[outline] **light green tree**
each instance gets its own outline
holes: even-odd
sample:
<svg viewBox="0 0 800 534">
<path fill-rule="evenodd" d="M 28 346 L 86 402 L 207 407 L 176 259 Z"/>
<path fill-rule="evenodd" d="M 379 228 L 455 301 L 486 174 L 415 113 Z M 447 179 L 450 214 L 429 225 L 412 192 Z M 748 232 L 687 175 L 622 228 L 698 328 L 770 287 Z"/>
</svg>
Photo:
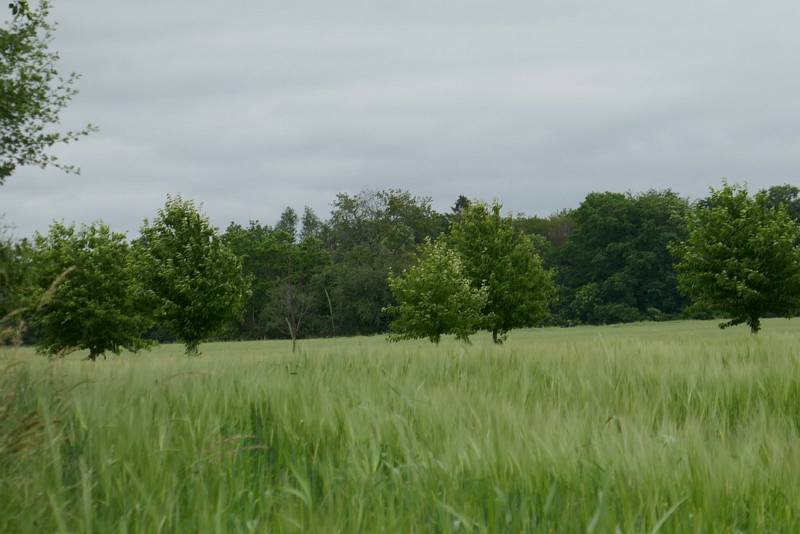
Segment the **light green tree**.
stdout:
<svg viewBox="0 0 800 534">
<path fill-rule="evenodd" d="M 397 276 L 389 274 L 388 285 L 398 304 L 385 309 L 396 318 L 390 325 L 390 340 L 414 339 L 427 337 L 432 342 L 438 344 L 442 335 L 453 335 L 458 339 L 468 342 L 471 335 L 478 329 L 482 320 L 481 311 L 486 304 L 487 292 L 485 288 L 473 288 L 465 273 L 461 257 L 441 240 L 433 242 L 428 238 L 421 246 L 421 253 L 416 263 Z"/>
<path fill-rule="evenodd" d="M 483 310 L 483 327 L 491 331 L 494 343 L 501 343 L 511 329 L 536 325 L 547 316 L 549 303 L 554 293 L 551 273 L 545 270 L 530 238 L 515 230 L 512 217 L 504 217 L 501 213 L 502 206 L 498 202 L 490 205 L 480 202 L 473 202 L 460 212 L 459 221 L 451 228 L 450 241 L 463 260 L 466 273 L 474 288 L 486 286 L 488 297 Z"/>
<path fill-rule="evenodd" d="M 50 5 L 47 0 L 42 0 L 35 9 L 26 1 L 10 2 L 12 19 L 0 28 L 0 185 L 20 166 L 33 165 L 44 168 L 51 165 L 69 172 L 78 172 L 76 167 L 61 164 L 49 150 L 56 144 L 73 142 L 93 131 L 95 127 L 89 125 L 80 130 L 63 132 L 53 129 L 59 122 L 61 113 L 78 91 L 74 88 L 79 75 L 72 73 L 65 78 L 60 75 L 57 68 L 59 54 L 50 50 L 54 24 L 48 20 Z"/>
<path fill-rule="evenodd" d="M 56 222 L 52 224 L 47 235 L 36 234 L 31 264 L 38 293 L 35 300 L 40 303 L 32 310 L 33 325 L 36 331 L 38 348 L 45 353 L 62 355 L 74 350 L 88 349 L 91 361 L 109 351 L 118 354 L 124 348 L 135 351 L 148 345 L 141 339 L 149 324 L 130 261 L 130 249 L 124 234 L 112 232 L 107 225 L 100 223 L 84 226 L 79 229 Z"/>
<path fill-rule="evenodd" d="M 193 202 L 179 197 L 170 197 L 153 222 L 146 221 L 134 248 L 138 272 L 154 309 L 156 322 L 165 328 L 185 345 L 187 355 L 198 355 L 200 343 L 221 331 L 226 324 L 239 318 L 250 289 L 250 279 L 243 274 L 241 259 L 237 257 L 223 241 L 216 230 Z"/>
<path fill-rule="evenodd" d="M 710 197 L 697 206 L 688 220 L 689 235 L 685 242 L 672 247 L 679 260 L 676 266 L 680 287 L 697 305 L 719 311 L 729 316 L 730 320 L 721 324 L 721 328 L 746 323 L 754 334 L 760 330 L 762 318 L 769 314 L 790 317 L 800 312 L 800 227 L 787 213 L 785 206 L 771 207 L 767 194 L 763 192 L 751 197 L 746 188 L 725 183 L 719 191 L 712 189 Z"/>
</svg>

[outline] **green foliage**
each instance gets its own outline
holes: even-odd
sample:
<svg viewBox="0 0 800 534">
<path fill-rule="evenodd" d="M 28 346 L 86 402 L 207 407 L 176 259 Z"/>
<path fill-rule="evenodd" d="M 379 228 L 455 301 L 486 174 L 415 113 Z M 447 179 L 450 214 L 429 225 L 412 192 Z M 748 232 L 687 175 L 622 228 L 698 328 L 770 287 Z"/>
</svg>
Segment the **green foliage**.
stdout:
<svg viewBox="0 0 800 534">
<path fill-rule="evenodd" d="M 330 315 L 325 294 L 330 263 L 330 255 L 320 240 L 303 232 L 301 242 L 295 242 L 289 234 L 251 220 L 250 226 L 246 228 L 231 223 L 223 237 L 234 253 L 243 260 L 244 273 L 253 280 L 252 290 L 247 300 L 241 320 L 234 326 L 235 332 L 234 337 L 241 339 L 251 339 L 283 337 L 303 337 L 307 331 L 317 335 L 331 334 Z"/>
<path fill-rule="evenodd" d="M 15 17 L 22 16 L 29 16 L 30 12 L 30 6 L 28 0 L 12 0 L 8 5 L 11 12 Z"/>
<path fill-rule="evenodd" d="M 668 316 L 678 314 L 687 303 L 678 290 L 676 275 L 672 266 L 674 259 L 669 250 L 669 243 L 684 240 L 686 233 L 686 217 L 689 209 L 687 201 L 670 191 L 651 191 L 640 195 L 613 193 L 592 193 L 568 216 L 572 226 L 565 245 L 558 250 L 555 261 L 560 289 L 560 304 L 558 312 L 564 322 L 597 323 L 627 322 L 640 319 L 656 310 Z M 591 303 L 586 299 L 591 295 Z"/>
<path fill-rule="evenodd" d="M 257 339 L 274 336 L 267 325 L 264 315 L 267 304 L 267 298 L 274 280 L 280 276 L 284 266 L 283 255 L 287 246 L 285 235 L 278 236 L 269 225 L 263 225 L 256 221 L 251 221 L 248 227 L 243 227 L 237 224 L 231 223 L 223 236 L 224 241 L 234 254 L 241 259 L 244 273 L 252 280 L 252 287 L 244 307 L 244 312 L 240 318 L 234 318 L 233 331 L 229 333 L 232 337 L 242 339 Z"/>
<path fill-rule="evenodd" d="M 329 273 L 332 286 L 330 294 L 339 333 L 348 335 L 386 332 L 390 319 L 383 309 L 394 302 L 387 281 L 389 271 L 400 272 L 413 262 L 417 246 L 427 237 L 435 238 L 447 228 L 447 218 L 433 210 L 430 199 L 413 196 L 406 191 L 389 190 L 374 192 L 365 191 L 357 195 L 338 194 L 329 223 L 322 237 L 331 254 L 333 264 Z"/>
<path fill-rule="evenodd" d="M 515 229 L 529 235 L 537 245 L 537 249 L 541 250 L 545 266 L 553 266 L 557 264 L 559 251 L 566 243 L 572 232 L 574 225 L 572 218 L 572 210 L 561 210 L 547 217 L 517 215 L 513 220 Z"/>
<path fill-rule="evenodd" d="M 185 345 L 187 355 L 197 355 L 200 342 L 218 333 L 229 323 L 239 318 L 250 289 L 250 279 L 242 273 L 242 262 L 222 240 L 215 229 L 192 201 L 179 197 L 169 198 L 152 223 L 145 222 L 141 230 L 141 237 L 135 245 L 138 270 L 153 304 L 157 321 Z"/>
<path fill-rule="evenodd" d="M 145 346 L 141 336 L 149 325 L 142 302 L 137 296 L 140 292 L 131 264 L 129 247 L 124 234 L 112 232 L 106 224 L 98 223 L 76 229 L 74 225 L 68 226 L 57 222 L 52 224 L 47 235 L 37 234 L 31 262 L 38 296 L 50 291 L 33 312 L 33 325 L 36 331 L 39 350 L 51 355 L 61 355 L 75 350 L 88 349 L 91 361 L 108 351 L 118 354 L 122 348 L 136 350 Z"/>
<path fill-rule="evenodd" d="M 483 310 L 484 319 L 482 326 L 490 330 L 496 343 L 502 341 L 510 329 L 536 325 L 545 319 L 554 290 L 550 272 L 545 270 L 530 238 L 514 230 L 513 218 L 501 216 L 501 204 L 495 203 L 490 206 L 480 202 L 473 202 L 460 213 L 459 221 L 451 229 L 450 242 L 463 259 L 466 273 L 475 289 L 486 286 L 488 298 Z"/>
<path fill-rule="evenodd" d="M 719 326 L 724 327 L 746 323 L 754 334 L 759 331 L 761 318 L 771 314 L 790 317 L 800 311 L 800 226 L 788 215 L 785 205 L 781 204 L 776 208 L 771 207 L 768 196 L 764 191 L 751 198 L 746 188 L 725 183 L 721 189 L 711 191 L 709 199 L 694 210 L 689 220 L 689 233 L 687 241 L 673 248 L 680 259 L 676 266 L 681 289 L 699 305 L 721 311 L 732 319 Z"/>
<path fill-rule="evenodd" d="M 266 293 L 266 305 L 264 309 L 265 324 L 272 336 L 289 337 L 293 339 L 304 337 L 305 332 L 330 333 L 329 314 L 325 293 L 327 282 L 327 269 L 330 264 L 330 256 L 318 239 L 308 238 L 298 243 L 282 243 L 278 251 L 280 255 L 272 261 L 279 260 L 276 271 L 276 276 L 270 280 Z"/>
<path fill-rule="evenodd" d="M 776 208 L 783 205 L 788 213 L 796 222 L 800 223 L 800 188 L 787 184 L 773 186 L 763 191 L 766 205 L 771 208 Z"/>
<path fill-rule="evenodd" d="M 470 337 L 479 327 L 483 319 L 481 313 L 487 301 L 487 291 L 485 287 L 474 288 L 466 275 L 461 257 L 441 240 L 434 242 L 428 239 L 423 244 L 416 263 L 397 276 L 389 275 L 388 284 L 398 304 L 387 308 L 388 313 L 397 317 L 391 324 L 390 340 L 426 338 L 438 344 L 442 335 L 453 335 L 458 339 L 468 342 Z"/>
<path fill-rule="evenodd" d="M 29 165 L 44 167 L 51 165 L 69 172 L 78 172 L 75 167 L 61 164 L 56 157 L 48 152 L 53 145 L 72 142 L 96 129 L 90 125 L 78 131 L 57 132 L 50 129 L 60 121 L 60 114 L 77 92 L 74 86 L 79 76 L 72 72 L 66 79 L 60 76 L 57 69 L 58 54 L 49 49 L 54 25 L 48 21 L 49 11 L 49 1 L 42 0 L 37 9 L 31 9 L 27 2 L 18 2 L 10 4 L 14 18 L 5 26 L 0 28 L 0 185 L 13 173 L 17 167 Z"/>
<path fill-rule="evenodd" d="M 282 232 L 286 234 L 291 241 L 295 240 L 297 236 L 297 230 L 298 218 L 297 214 L 293 208 L 287 207 L 282 213 L 279 220 L 275 226 L 275 231 Z"/>
<path fill-rule="evenodd" d="M 32 257 L 32 251 L 30 243 L 26 240 L 16 241 L 2 234 L 2 229 L 0 229 L 0 321 L 8 315 L 25 306 L 32 291 L 31 286 L 32 282 L 31 275 L 33 267 L 31 263 Z"/>
<path fill-rule="evenodd" d="M 302 223 L 302 227 L 300 236 L 300 240 L 303 241 L 312 238 L 321 239 L 324 224 L 316 214 L 310 207 L 306 206 L 304 209 L 301 221 Z"/>
</svg>

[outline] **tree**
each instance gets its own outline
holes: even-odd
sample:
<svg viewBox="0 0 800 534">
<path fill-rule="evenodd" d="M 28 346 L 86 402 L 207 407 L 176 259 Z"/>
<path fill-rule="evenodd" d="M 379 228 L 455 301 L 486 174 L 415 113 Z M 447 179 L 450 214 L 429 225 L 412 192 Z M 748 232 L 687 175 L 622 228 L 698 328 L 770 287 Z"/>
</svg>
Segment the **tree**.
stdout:
<svg viewBox="0 0 800 534">
<path fill-rule="evenodd" d="M 788 213 L 796 222 L 800 223 L 800 188 L 787 184 L 782 185 L 773 186 L 763 191 L 765 192 L 767 205 L 772 208 L 776 208 L 780 205 L 784 205 Z"/>
<path fill-rule="evenodd" d="M 746 188 L 725 183 L 719 191 L 712 189 L 710 198 L 693 211 L 688 221 L 689 233 L 686 242 L 672 247 L 680 261 L 676 265 L 680 287 L 696 304 L 727 314 L 731 320 L 721 324 L 721 328 L 747 323 L 753 335 L 760 330 L 760 319 L 769 314 L 790 317 L 800 311 L 800 227 L 788 214 L 784 205 L 770 208 L 768 195 L 762 192 L 753 197 L 749 196 Z"/>
<path fill-rule="evenodd" d="M 251 221 L 247 228 L 231 222 L 223 237 L 224 242 L 242 262 L 244 274 L 251 280 L 251 290 L 245 304 L 242 316 L 233 318 L 228 335 L 238 339 L 264 339 L 272 334 L 263 316 L 267 303 L 268 294 L 274 279 L 278 277 L 281 271 L 280 260 L 283 244 L 276 238 L 276 234 L 269 225 L 263 225 L 256 221 Z"/>
<path fill-rule="evenodd" d="M 669 190 L 663 191 L 650 191 L 637 195 L 606 192 L 589 194 L 577 209 L 570 214 L 573 227 L 565 244 L 553 257 L 560 289 L 559 313 L 564 320 L 585 323 L 603 323 L 626 322 L 680 313 L 688 302 L 678 291 L 673 257 L 669 250 L 669 243 L 683 240 L 686 235 L 686 218 L 689 208 L 688 202 Z"/>
<path fill-rule="evenodd" d="M 241 320 L 232 326 L 239 339 L 253 339 L 295 337 L 302 337 L 309 334 L 321 336 L 332 333 L 325 290 L 330 263 L 330 255 L 317 237 L 303 235 L 302 239 L 297 243 L 285 232 L 251 221 L 250 226 L 245 228 L 232 223 L 222 237 L 234 253 L 242 259 L 244 271 L 252 280 L 252 290 L 245 306 L 245 312 Z"/>
<path fill-rule="evenodd" d="M 249 291 L 250 279 L 242 273 L 242 262 L 222 240 L 215 229 L 192 201 L 179 197 L 169 197 L 152 224 L 146 221 L 141 229 L 141 237 L 135 245 L 138 270 L 154 307 L 156 320 L 185 345 L 187 355 L 198 355 L 200 343 L 219 332 L 227 324 L 239 317 Z"/>
<path fill-rule="evenodd" d="M 124 235 L 111 231 L 107 225 L 100 223 L 84 226 L 79 229 L 56 222 L 52 224 L 47 235 L 36 234 L 32 262 L 36 286 L 41 294 L 54 287 L 54 293 L 33 311 L 33 325 L 36 331 L 39 350 L 48 354 L 65 354 L 73 350 L 88 349 L 91 361 L 109 351 L 119 355 L 122 348 L 135 351 L 146 346 L 142 336 L 149 324 L 142 302 L 138 297 L 139 290 L 130 261 L 129 246 Z M 63 279 L 59 285 L 53 287 L 53 280 Z"/>
<path fill-rule="evenodd" d="M 466 274 L 462 260 L 457 253 L 440 240 L 434 242 L 428 239 L 421 246 L 421 253 L 415 264 L 397 276 L 390 274 L 387 282 L 398 304 L 386 308 L 387 312 L 397 317 L 391 324 L 389 339 L 395 341 L 405 339 L 427 338 L 432 342 L 438 344 L 442 335 L 452 334 L 458 339 L 468 342 L 469 336 L 476 332 L 482 321 L 482 311 L 487 301 L 487 289 L 483 287 L 474 288 Z"/>
<path fill-rule="evenodd" d="M 325 298 L 325 280 L 326 270 L 331 258 L 318 239 L 308 238 L 299 243 L 283 242 L 279 250 L 280 256 L 276 257 L 278 273 L 270 282 L 266 294 L 266 304 L 265 308 L 266 324 L 269 329 L 289 336 L 292 340 L 293 352 L 296 347 L 296 340 L 302 337 L 306 331 L 316 331 L 320 333 L 328 326 L 324 318 L 327 314 Z"/>
<path fill-rule="evenodd" d="M 300 237 L 301 242 L 310 238 L 321 238 L 324 225 L 320 219 L 313 210 L 313 209 L 305 205 L 301 221 L 302 225 Z"/>
<path fill-rule="evenodd" d="M 275 231 L 283 232 L 289 236 L 292 242 L 296 239 L 298 219 L 297 214 L 294 209 L 290 207 L 286 207 L 282 213 L 278 222 L 275 226 Z"/>
<path fill-rule="evenodd" d="M 59 123 L 61 112 L 76 94 L 75 84 L 79 77 L 74 72 L 65 78 L 60 76 L 56 66 L 60 56 L 49 49 L 55 25 L 48 21 L 49 11 L 49 1 L 42 0 L 37 9 L 31 9 L 27 2 L 11 2 L 13 18 L 5 27 L 0 28 L 0 186 L 19 166 L 34 165 L 44 168 L 51 165 L 69 172 L 79 172 L 76 167 L 61 164 L 48 150 L 56 144 L 73 142 L 96 129 L 91 125 L 77 131 L 58 132 L 50 128 Z"/>
<path fill-rule="evenodd" d="M 390 319 L 383 309 L 394 301 L 387 282 L 389 271 L 400 272 L 414 261 L 416 248 L 427 237 L 435 238 L 447 228 L 447 218 L 433 210 L 430 198 L 416 197 L 405 191 L 387 190 L 377 192 L 365 191 L 355 195 L 339 194 L 334 202 L 332 215 L 322 234 L 323 242 L 330 252 L 333 264 L 329 272 L 331 285 L 330 295 L 339 333 L 349 335 L 370 334 L 387 331 Z"/>
<path fill-rule="evenodd" d="M 482 311 L 484 318 L 482 326 L 490 330 L 494 343 L 502 343 L 510 329 L 536 325 L 547 316 L 549 303 L 554 292 L 551 273 L 545 270 L 530 238 L 514 230 L 513 218 L 501 216 L 502 205 L 494 203 L 490 206 L 480 202 L 474 202 L 463 210 L 459 222 L 451 229 L 450 242 L 463 259 L 465 269 L 473 288 L 486 287 L 488 298 Z"/>
</svg>

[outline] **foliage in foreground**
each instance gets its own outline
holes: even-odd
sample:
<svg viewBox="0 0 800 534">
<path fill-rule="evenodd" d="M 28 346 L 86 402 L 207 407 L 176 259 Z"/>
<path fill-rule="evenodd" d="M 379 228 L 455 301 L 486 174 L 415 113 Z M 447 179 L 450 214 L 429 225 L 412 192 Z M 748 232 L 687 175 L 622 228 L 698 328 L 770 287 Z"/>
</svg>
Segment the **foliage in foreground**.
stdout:
<svg viewBox="0 0 800 534">
<path fill-rule="evenodd" d="M 187 355 L 197 355 L 202 341 L 219 332 L 230 322 L 239 318 L 250 287 L 250 280 L 242 273 L 242 262 L 222 240 L 206 216 L 202 214 L 193 202 L 177 197 L 169 198 L 152 223 L 145 221 L 141 234 L 134 247 L 134 256 L 138 275 L 153 307 L 156 320 L 185 345 Z"/>
<path fill-rule="evenodd" d="M 389 286 L 398 304 L 387 308 L 390 314 L 397 317 L 392 323 L 389 340 L 396 340 L 426 338 L 437 345 L 443 335 L 452 335 L 463 341 L 469 341 L 469 336 L 475 333 L 483 320 L 482 311 L 487 301 L 486 287 L 474 288 L 467 277 L 460 256 L 442 240 L 434 242 L 428 240 L 422 245 L 420 256 L 415 264 L 398 276 L 389 275 Z"/>
<path fill-rule="evenodd" d="M 141 337 L 149 326 L 149 316 L 138 296 L 141 292 L 131 265 L 126 235 L 113 232 L 105 224 L 93 224 L 79 228 L 56 222 L 52 224 L 47 235 L 37 235 L 31 261 L 33 268 L 38 297 L 50 289 L 54 293 L 33 309 L 33 324 L 37 334 L 37 344 L 42 352 L 61 355 L 76 350 L 88 349 L 91 361 L 109 351 L 118 355 L 123 348 L 134 351 L 147 345 Z"/>
<path fill-rule="evenodd" d="M 705 203 L 695 210 L 689 220 L 689 235 L 687 241 L 674 247 L 681 260 L 676 266 L 682 290 L 692 297 L 695 304 L 723 312 L 731 320 L 719 325 L 723 328 L 744 323 L 756 334 L 760 329 L 762 318 L 769 315 L 791 317 L 800 311 L 800 226 L 791 218 L 782 204 L 774 208 L 770 206 L 768 194 L 762 192 L 751 198 L 744 187 L 726 185 L 714 191 Z"/>
<path fill-rule="evenodd" d="M 77 92 L 74 86 L 78 78 L 74 72 L 64 79 L 57 70 L 58 54 L 50 50 L 54 25 L 48 20 L 50 7 L 48 0 L 42 0 L 36 9 L 30 8 L 28 2 L 11 2 L 13 19 L 0 28 L 0 185 L 20 166 L 35 165 L 43 168 L 51 165 L 73 173 L 78 170 L 74 167 L 61 164 L 50 150 L 54 145 L 73 142 L 93 131 L 94 127 L 90 125 L 78 131 L 59 132 L 51 129 L 60 122 L 60 114 Z"/>
<path fill-rule="evenodd" d="M 386 344 L 380 337 L 305 341 L 300 357 L 283 341 L 206 345 L 205 358 L 185 360 L 179 346 L 161 346 L 148 353 L 85 365 L 78 357 L 49 362 L 19 354 L 29 377 L 19 398 L 42 415 L 43 428 L 31 449 L 3 464 L 0 488 L 1 532 L 569 532 L 800 532 L 800 454 L 798 324 L 776 319 L 755 339 L 743 327 L 720 332 L 712 322 L 662 323 L 613 327 L 519 331 L 500 347 L 477 335 L 470 346 L 444 339 L 437 348 L 425 343 Z M 52 417 L 50 375 L 64 384 L 64 409 Z"/>
</svg>

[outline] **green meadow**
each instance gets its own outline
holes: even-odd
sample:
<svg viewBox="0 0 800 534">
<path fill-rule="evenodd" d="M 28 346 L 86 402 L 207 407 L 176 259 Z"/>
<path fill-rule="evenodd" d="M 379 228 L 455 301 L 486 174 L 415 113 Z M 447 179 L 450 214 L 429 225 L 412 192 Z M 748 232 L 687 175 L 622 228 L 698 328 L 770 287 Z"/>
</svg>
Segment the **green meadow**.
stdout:
<svg viewBox="0 0 800 534">
<path fill-rule="evenodd" d="M 200 358 L 185 358 L 182 345 L 167 345 L 90 364 L 81 353 L 51 362 L 27 349 L 4 349 L 0 358 L 0 532 L 616 532 L 800 532 L 800 322 L 772 319 L 756 337 L 742 327 L 721 331 L 714 322 L 678 322 L 513 331 L 506 344 L 494 347 L 488 334 L 475 335 L 471 346 L 448 339 L 436 346 L 423 342 L 388 343 L 381 337 L 306 340 L 294 354 L 288 341 L 205 344 Z"/>
</svg>

